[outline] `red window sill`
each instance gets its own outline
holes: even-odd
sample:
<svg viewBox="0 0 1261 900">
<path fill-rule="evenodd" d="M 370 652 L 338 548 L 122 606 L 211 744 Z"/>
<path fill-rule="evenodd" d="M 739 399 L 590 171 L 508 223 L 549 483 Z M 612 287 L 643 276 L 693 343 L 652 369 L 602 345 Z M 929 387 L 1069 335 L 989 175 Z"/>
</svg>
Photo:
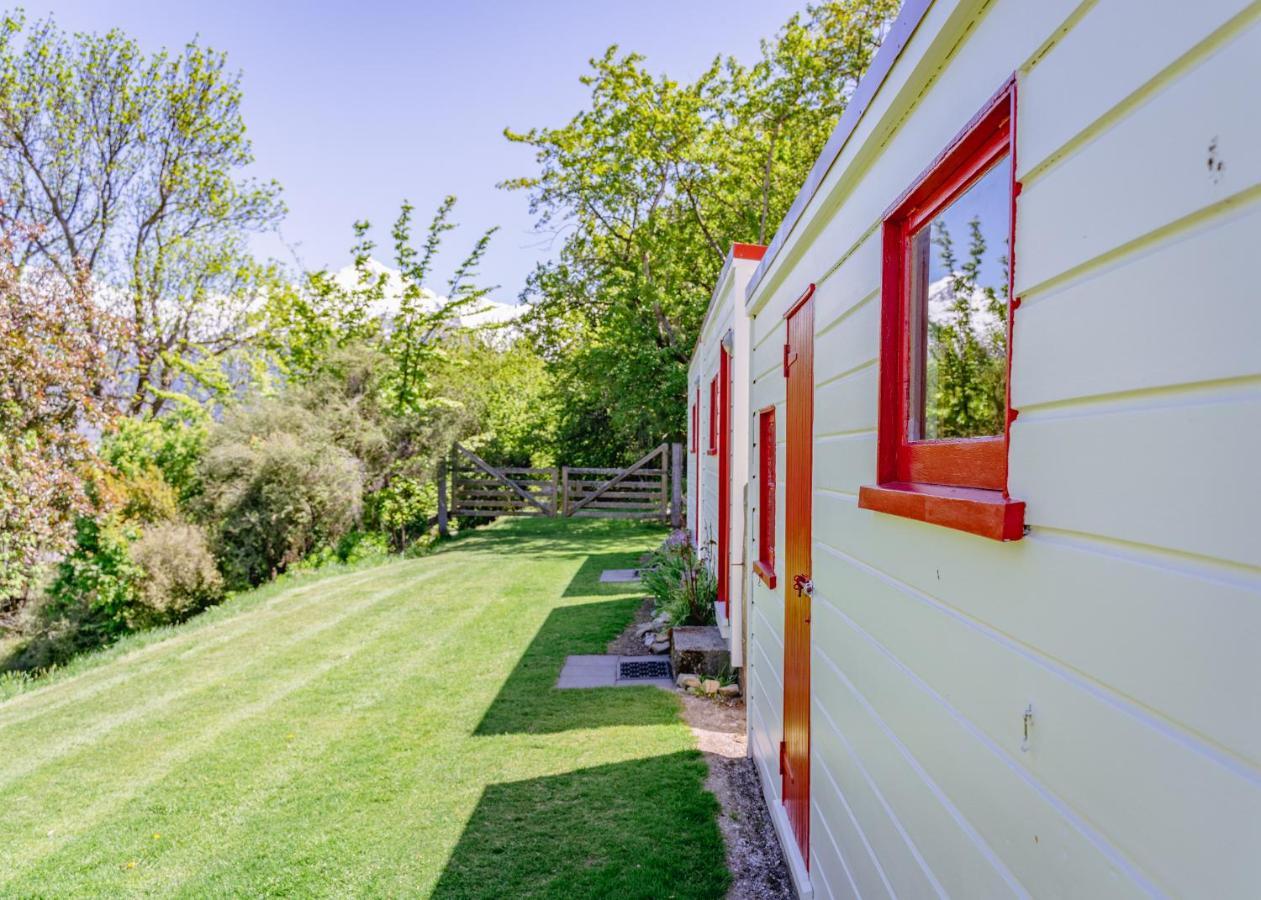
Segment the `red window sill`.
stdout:
<svg viewBox="0 0 1261 900">
<path fill-rule="evenodd" d="M 761 560 L 757 560 L 753 565 L 753 570 L 768 588 L 775 589 L 777 582 L 776 576 L 773 569 Z"/>
<path fill-rule="evenodd" d="M 892 482 L 874 486 L 864 486 L 860 488 L 859 507 L 956 529 L 1001 541 L 1019 540 L 1024 534 L 1025 502 L 1012 500 L 996 490 L 901 482 Z"/>
</svg>

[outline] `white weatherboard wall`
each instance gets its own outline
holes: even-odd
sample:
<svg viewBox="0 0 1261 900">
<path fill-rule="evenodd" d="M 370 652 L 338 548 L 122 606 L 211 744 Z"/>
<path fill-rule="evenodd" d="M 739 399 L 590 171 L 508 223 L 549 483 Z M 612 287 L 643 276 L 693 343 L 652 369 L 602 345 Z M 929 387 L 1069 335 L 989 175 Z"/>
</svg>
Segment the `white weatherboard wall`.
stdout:
<svg viewBox="0 0 1261 900">
<path fill-rule="evenodd" d="M 1255 461 L 1261 442 L 1261 309 L 1255 265 L 1261 239 L 1261 4 L 1234 0 L 938 1 L 931 5 L 774 258 L 768 257 L 748 296 L 752 322 L 751 409 L 779 404 L 779 477 L 784 470 L 783 314 L 809 282 L 816 282 L 813 532 L 811 887 L 817 896 L 1256 897 L 1261 890 L 1261 485 Z M 875 480 L 882 215 L 1014 71 L 1018 77 L 1016 293 L 1012 380 L 1011 494 L 1027 503 L 1028 536 L 1009 544 L 857 508 L 858 488 Z M 749 740 L 771 808 L 779 809 L 785 571 L 775 592 L 750 578 Z M 1023 713 L 1035 712 L 1028 750 L 1022 751 Z M 783 547 L 782 482 L 776 528 Z"/>
<path fill-rule="evenodd" d="M 693 399 L 699 386 L 701 401 L 698 425 L 697 453 L 689 459 L 688 510 L 700 509 L 693 532 L 697 546 L 707 557 L 712 571 L 718 566 L 719 497 L 719 456 L 709 454 L 708 427 L 710 412 L 709 385 L 719 370 L 723 337 L 731 333 L 731 503 L 730 532 L 731 550 L 729 618 L 719 611 L 719 625 L 729 644 L 733 667 L 744 666 L 744 601 L 746 588 L 744 574 L 744 492 L 749 476 L 749 322 L 744 309 L 745 290 L 758 261 L 735 256 L 733 252 L 728 255 L 706 314 L 689 369 L 689 385 Z M 741 245 L 747 253 L 751 245 Z"/>
</svg>

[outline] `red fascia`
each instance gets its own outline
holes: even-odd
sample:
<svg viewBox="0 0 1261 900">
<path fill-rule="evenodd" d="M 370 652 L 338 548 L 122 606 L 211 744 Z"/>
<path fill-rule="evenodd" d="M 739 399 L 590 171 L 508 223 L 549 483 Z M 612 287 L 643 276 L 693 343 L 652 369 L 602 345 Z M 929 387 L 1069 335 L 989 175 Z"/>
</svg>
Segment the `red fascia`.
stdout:
<svg viewBox="0 0 1261 900">
<path fill-rule="evenodd" d="M 763 245 L 736 242 L 731 245 L 731 256 L 736 259 L 761 261 L 766 251 L 767 247 Z"/>
</svg>

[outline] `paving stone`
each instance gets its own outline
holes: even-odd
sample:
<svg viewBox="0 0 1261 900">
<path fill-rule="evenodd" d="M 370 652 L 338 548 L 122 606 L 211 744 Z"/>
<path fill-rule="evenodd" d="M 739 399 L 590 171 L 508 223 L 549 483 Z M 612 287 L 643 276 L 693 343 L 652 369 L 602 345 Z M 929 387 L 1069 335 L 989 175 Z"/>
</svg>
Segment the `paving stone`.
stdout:
<svg viewBox="0 0 1261 900">
<path fill-rule="evenodd" d="M 635 583 L 640 580 L 638 570 L 634 569 L 612 569 L 603 571 L 600 577 L 600 582 L 605 583 Z"/>
</svg>

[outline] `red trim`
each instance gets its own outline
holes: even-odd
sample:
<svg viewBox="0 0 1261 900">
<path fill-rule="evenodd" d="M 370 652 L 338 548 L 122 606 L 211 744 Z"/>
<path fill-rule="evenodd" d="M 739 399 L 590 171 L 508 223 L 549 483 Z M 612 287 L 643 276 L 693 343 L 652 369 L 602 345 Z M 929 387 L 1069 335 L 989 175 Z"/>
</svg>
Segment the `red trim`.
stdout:
<svg viewBox="0 0 1261 900">
<path fill-rule="evenodd" d="M 699 429 L 699 422 L 698 418 L 699 408 L 699 390 L 698 392 L 697 402 L 691 406 L 690 420 L 691 424 L 691 433 L 690 452 L 696 454 L 698 449 L 699 437 L 698 433 Z"/>
<path fill-rule="evenodd" d="M 814 294 L 816 287 L 815 283 L 810 283 L 802 294 L 789 308 L 784 314 L 783 318 L 787 319 L 793 316 Z"/>
<path fill-rule="evenodd" d="M 771 405 L 758 412 L 758 539 L 757 558 L 753 567 L 754 571 L 769 588 L 776 587 L 775 563 L 776 435 L 775 406 Z"/>
<path fill-rule="evenodd" d="M 770 568 L 760 560 L 754 562 L 753 567 L 753 571 L 768 588 L 774 589 L 777 585 L 777 577 L 773 569 Z"/>
<path fill-rule="evenodd" d="M 718 523 L 718 564 L 717 597 L 725 606 L 726 615 L 730 618 L 731 522 L 731 448 L 732 440 L 731 417 L 731 375 L 730 354 L 724 350 L 720 354 L 719 388 L 718 497 L 719 508 Z"/>
<path fill-rule="evenodd" d="M 1023 535 L 1025 502 L 1008 499 L 1002 492 L 982 489 L 940 485 L 891 482 L 877 486 L 861 486 L 859 498 L 860 507 L 957 529 L 993 539 L 1006 541 L 1019 540 Z"/>
<path fill-rule="evenodd" d="M 888 211 L 884 223 L 880 396 L 877 463 L 878 486 L 860 490 L 859 507 L 932 522 L 1003 540 L 1015 540 L 1023 535 L 1024 503 L 1011 501 L 1007 492 L 1009 425 L 1015 417 L 1010 392 L 1012 313 L 1019 301 L 1013 298 L 1008 307 L 1007 416 L 1003 435 L 962 440 L 911 441 L 908 431 L 911 378 L 911 327 L 907 263 L 909 236 L 962 194 L 1003 155 L 1009 155 L 1012 175 L 1009 244 L 1009 298 L 1013 296 L 1017 182 L 1015 152 L 1016 83 L 1014 74 Z"/>
<path fill-rule="evenodd" d="M 736 242 L 731 245 L 731 256 L 736 259 L 755 260 L 762 260 L 767 248 L 763 245 Z"/>
<path fill-rule="evenodd" d="M 709 396 L 709 413 L 708 432 L 707 455 L 715 455 L 718 451 L 718 374 L 711 378 Z"/>
</svg>

